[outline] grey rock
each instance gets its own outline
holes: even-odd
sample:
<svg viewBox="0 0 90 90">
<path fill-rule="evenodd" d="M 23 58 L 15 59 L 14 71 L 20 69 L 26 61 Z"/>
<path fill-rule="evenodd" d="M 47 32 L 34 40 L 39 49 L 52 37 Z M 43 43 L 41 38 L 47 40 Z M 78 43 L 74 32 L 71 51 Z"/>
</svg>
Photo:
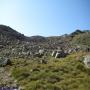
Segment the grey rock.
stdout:
<svg viewBox="0 0 90 90">
<path fill-rule="evenodd" d="M 85 64 L 87 68 L 90 68 L 90 56 L 85 56 L 84 60 L 84 64 Z"/>
<path fill-rule="evenodd" d="M 90 47 L 87 47 L 85 51 L 88 52 L 90 52 Z"/>
<path fill-rule="evenodd" d="M 63 52 L 58 53 L 57 51 L 55 58 L 67 57 L 66 56 L 67 54 Z"/>
<path fill-rule="evenodd" d="M 9 58 L 7 58 L 1 57 L 0 60 L 0 66 L 11 65 L 11 62 Z"/>
<path fill-rule="evenodd" d="M 42 54 L 44 54 L 44 49 L 40 49 L 39 52 L 40 56 Z"/>
<path fill-rule="evenodd" d="M 58 51 L 53 51 L 51 55 L 51 56 L 55 57 L 55 56 L 57 52 Z"/>
<path fill-rule="evenodd" d="M 56 58 L 66 57 L 68 55 L 67 51 L 61 50 L 56 50 L 52 52 L 52 56 Z"/>
</svg>

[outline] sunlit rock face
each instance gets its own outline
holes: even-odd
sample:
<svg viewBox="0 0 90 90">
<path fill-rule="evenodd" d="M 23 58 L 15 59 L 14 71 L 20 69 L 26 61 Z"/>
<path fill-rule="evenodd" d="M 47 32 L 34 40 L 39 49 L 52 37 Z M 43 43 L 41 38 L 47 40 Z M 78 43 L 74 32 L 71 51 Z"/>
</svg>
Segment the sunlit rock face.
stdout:
<svg viewBox="0 0 90 90">
<path fill-rule="evenodd" d="M 90 56 L 85 56 L 84 63 L 88 69 L 89 67 L 90 69 Z"/>
</svg>

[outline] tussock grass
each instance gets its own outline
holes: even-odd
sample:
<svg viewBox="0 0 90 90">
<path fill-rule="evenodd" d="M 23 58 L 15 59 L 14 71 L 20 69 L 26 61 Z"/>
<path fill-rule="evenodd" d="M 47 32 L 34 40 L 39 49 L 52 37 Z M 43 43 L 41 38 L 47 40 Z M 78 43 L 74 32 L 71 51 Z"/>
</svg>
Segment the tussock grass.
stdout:
<svg viewBox="0 0 90 90">
<path fill-rule="evenodd" d="M 85 67 L 83 61 L 83 55 L 84 57 L 87 53 L 80 52 L 78 53 L 74 53 L 70 55 L 65 58 L 56 59 L 51 57 L 48 58 L 48 63 L 46 64 L 41 64 L 39 63 L 35 60 L 23 60 L 19 59 L 21 60 L 16 60 L 12 63 L 14 63 L 14 66 L 12 72 L 13 77 L 18 80 L 18 82 L 20 85 L 25 87 L 25 90 L 89 90 L 90 88 L 90 70 Z"/>
</svg>

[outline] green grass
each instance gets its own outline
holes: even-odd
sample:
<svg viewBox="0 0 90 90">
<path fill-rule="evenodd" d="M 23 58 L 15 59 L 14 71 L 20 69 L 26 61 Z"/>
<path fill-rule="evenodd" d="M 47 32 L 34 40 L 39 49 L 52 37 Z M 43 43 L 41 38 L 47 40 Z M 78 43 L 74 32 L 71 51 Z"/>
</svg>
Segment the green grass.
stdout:
<svg viewBox="0 0 90 90">
<path fill-rule="evenodd" d="M 13 65 L 12 76 L 17 80 L 20 85 L 25 87 L 25 90 L 89 90 L 90 88 L 90 69 L 87 69 L 84 65 L 83 61 L 83 57 L 85 54 L 81 52 L 77 53 L 70 55 L 63 59 L 64 58 L 58 59 L 57 59 L 50 57 L 46 59 L 48 59 L 48 63 L 46 64 L 41 64 L 37 62 L 39 61 L 35 60 L 26 60 L 26 61 L 23 59 L 19 59 L 18 61 L 18 59 L 13 61 Z"/>
<path fill-rule="evenodd" d="M 80 34 L 75 36 L 72 41 L 74 44 L 85 45 L 86 46 L 90 46 L 90 32 L 82 34 Z"/>
</svg>

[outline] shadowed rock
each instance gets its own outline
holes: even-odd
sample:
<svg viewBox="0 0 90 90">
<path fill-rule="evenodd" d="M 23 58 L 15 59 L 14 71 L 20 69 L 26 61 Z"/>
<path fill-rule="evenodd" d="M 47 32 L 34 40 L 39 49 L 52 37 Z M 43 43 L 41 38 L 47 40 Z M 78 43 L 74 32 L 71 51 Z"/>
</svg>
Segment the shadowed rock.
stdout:
<svg viewBox="0 0 90 90">
<path fill-rule="evenodd" d="M 53 51 L 51 55 L 51 56 L 55 57 L 55 56 L 57 52 L 58 51 Z"/>
<path fill-rule="evenodd" d="M 52 56 L 56 58 L 66 57 L 68 54 L 66 51 L 62 50 L 57 50 L 52 52 Z"/>
<path fill-rule="evenodd" d="M 11 62 L 9 58 L 2 58 L 1 56 L 0 61 L 0 66 L 12 65 L 11 64 Z"/>
</svg>

